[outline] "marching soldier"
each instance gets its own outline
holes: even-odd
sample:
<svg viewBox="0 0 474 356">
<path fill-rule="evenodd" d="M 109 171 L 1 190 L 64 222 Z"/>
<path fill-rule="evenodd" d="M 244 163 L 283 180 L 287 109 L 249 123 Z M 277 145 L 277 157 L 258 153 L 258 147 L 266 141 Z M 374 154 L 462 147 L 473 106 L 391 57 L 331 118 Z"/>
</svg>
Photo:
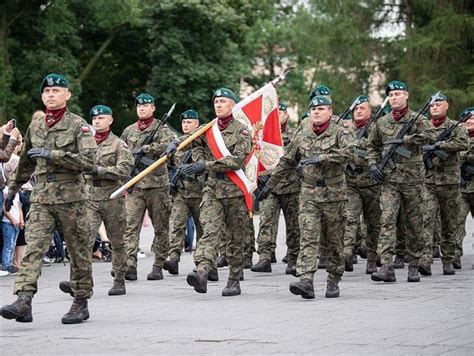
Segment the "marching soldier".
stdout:
<svg viewBox="0 0 474 356">
<path fill-rule="evenodd" d="M 366 158 L 367 154 L 367 137 L 360 137 L 361 133 L 366 132 L 373 129 L 373 125 L 367 129 L 371 115 L 371 107 L 366 95 L 362 95 L 358 97 L 359 104 L 353 109 L 354 124 L 356 131 L 356 137 L 360 138 L 358 142 L 358 146 L 355 151 L 354 162 L 348 165 L 346 172 L 348 201 L 347 208 L 347 226 L 345 234 L 344 248 L 345 266 L 345 271 L 353 271 L 353 257 L 356 253 L 355 246 L 358 230 L 361 224 L 361 214 L 367 226 L 366 244 L 368 252 L 366 269 L 366 273 L 370 274 L 377 271 L 376 267 L 378 238 L 380 233 L 380 218 L 381 212 L 379 202 L 381 185 L 372 179 Z"/>
<path fill-rule="evenodd" d="M 238 101 L 237 96 L 230 90 L 226 88 L 220 88 L 214 93 L 213 98 L 214 107 L 217 118 L 214 129 L 220 131 L 214 134 L 221 135 L 223 142 L 230 154 L 219 159 L 215 157 L 207 137 L 202 137 L 192 142 L 189 146 L 194 149 L 193 156 L 194 162 L 183 169 L 184 174 L 191 177 L 206 173 L 207 178 L 203 193 L 200 216 L 204 232 L 203 236 L 198 242 L 194 257 L 197 269 L 187 275 L 187 282 L 197 293 L 207 293 L 208 272 L 216 264 L 217 252 L 219 238 L 226 238 L 226 251 L 225 255 L 229 265 L 229 279 L 226 286 L 222 292 L 222 296 L 233 296 L 241 294 L 240 284 L 244 263 L 244 242 L 248 215 L 244 194 L 226 173 L 239 170 L 243 167 L 245 159 L 251 151 L 252 143 L 249 133 L 244 125 L 235 120 L 232 114 L 232 109 Z M 185 137 L 181 137 L 178 141 L 171 142 L 167 149 L 168 155 L 172 155 Z"/>
<path fill-rule="evenodd" d="M 379 238 L 378 249 L 381 256 L 382 268 L 377 272 L 372 273 L 371 277 L 373 281 L 395 282 L 396 278 L 392 260 L 395 250 L 397 227 L 406 233 L 406 247 L 410 260 L 407 281 L 412 282 L 420 282 L 418 271 L 419 261 L 423 249 L 422 236 L 423 218 L 421 208 L 423 203 L 422 199 L 423 167 L 421 146 L 429 141 L 434 135 L 426 120 L 421 119 L 415 122 L 408 134 L 401 139 L 396 137 L 399 131 L 418 114 L 409 109 L 408 104 L 409 91 L 406 84 L 399 81 L 392 81 L 387 85 L 386 90 L 392 112 L 378 119 L 370 133 L 368 141 L 368 161 L 372 177 L 377 181 L 383 183 L 380 200 L 381 210 L 381 232 Z M 386 167 L 384 173 L 377 167 L 384 145 L 398 144 L 403 149 L 408 150 L 411 154 L 405 154 L 407 158 L 396 152 L 394 158 L 395 168 Z M 402 226 L 397 226 L 397 219 L 399 223 L 403 222 Z"/>
<path fill-rule="evenodd" d="M 460 187 L 460 169 L 459 152 L 468 150 L 469 146 L 468 136 L 465 129 L 457 127 L 446 140 L 436 142 L 431 145 L 423 146 L 426 170 L 425 177 L 424 224 L 423 234 L 425 245 L 418 269 L 422 275 L 432 275 L 431 270 L 434 228 L 440 211 L 442 232 L 441 239 L 442 262 L 444 275 L 454 275 L 455 271 L 452 264 L 455 257 L 456 234 L 458 230 L 461 198 Z M 437 136 L 456 122 L 447 117 L 448 104 L 447 97 L 440 93 L 430 109 L 431 121 Z M 429 155 L 436 152 L 443 152 L 447 155 L 442 159 L 435 156 L 431 159 Z"/>
<path fill-rule="evenodd" d="M 139 245 L 140 232 L 145 212 L 147 209 L 154 228 L 154 238 L 151 250 L 155 255 L 152 270 L 147 276 L 147 280 L 163 280 L 162 268 L 169 252 L 169 219 L 171 207 L 171 201 L 169 193 L 169 181 L 167 168 L 164 164 L 136 184 L 130 189 L 125 202 L 127 217 L 127 223 L 124 238 L 127 245 L 128 269 L 125 275 L 125 280 L 137 280 L 137 256 Z M 137 123 L 129 126 L 123 131 L 121 138 L 128 146 L 134 155 L 141 157 L 138 167 L 140 171 L 159 158 L 165 151 L 167 145 L 175 136 L 165 124 L 155 132 L 159 122 L 153 117 L 155 110 L 154 99 L 150 94 L 142 93 L 135 100 L 138 119 Z M 147 138 L 154 133 L 150 144 L 144 144 Z"/>
<path fill-rule="evenodd" d="M 328 239 L 328 275 L 326 293 L 327 298 L 339 297 L 340 292 L 338 284 L 344 272 L 342 253 L 346 220 L 346 181 L 344 172 L 345 164 L 351 160 L 355 143 L 353 133 L 349 128 L 347 124 L 337 125 L 331 120 L 332 112 L 332 103 L 326 96 L 315 96 L 310 102 L 312 129 L 303 129 L 296 136 L 281 159 L 272 176 L 260 195 L 265 198 L 270 192 L 288 173 L 296 167 L 302 174 L 302 184 L 299 199 L 299 224 L 301 240 L 297 264 L 297 274 L 301 281 L 290 283 L 290 292 L 306 299 L 315 299 L 313 283 L 314 275 L 317 270 L 317 261 L 319 257 L 319 240 L 322 235 Z"/>
<path fill-rule="evenodd" d="M 271 259 L 275 252 L 280 210 L 283 210 L 286 226 L 287 262 L 286 274 L 290 274 L 293 267 L 295 266 L 299 251 L 299 244 L 300 236 L 298 222 L 298 198 L 300 190 L 300 180 L 295 170 L 289 172 L 272 190 L 268 197 L 263 201 L 261 207 L 259 231 L 257 241 L 258 245 L 259 261 L 256 265 L 252 266 L 251 271 L 256 272 L 272 272 L 271 265 Z M 287 106 L 283 103 L 279 103 L 279 117 L 282 137 L 285 148 L 287 149 L 292 139 L 292 131 L 287 122 L 288 118 Z"/>
<path fill-rule="evenodd" d="M 192 163 L 192 150 L 184 152 L 179 152 L 174 156 L 174 160 L 178 169 L 174 177 L 172 178 L 170 188 L 173 199 L 170 220 L 170 243 L 169 260 L 165 260 L 164 267 L 170 274 L 175 275 L 179 273 L 179 265 L 180 257 L 186 237 L 187 220 L 191 214 L 196 228 L 197 241 L 203 236 L 203 230 L 200 221 L 200 206 L 202 199 L 203 182 L 198 179 L 183 178 L 180 169 L 182 165 Z M 181 113 L 181 118 L 182 130 L 185 135 L 195 130 L 199 125 L 199 113 L 191 109 Z"/>
<path fill-rule="evenodd" d="M 62 323 L 68 324 L 80 323 L 89 318 L 88 300 L 92 295 L 92 275 L 89 226 L 86 211 L 86 201 L 85 187 L 82 173 L 92 171 L 95 161 L 97 146 L 86 121 L 68 110 L 67 103 L 71 96 L 68 86 L 68 82 L 62 75 L 49 74 L 44 79 L 40 87 L 43 102 L 46 108 L 46 117 L 32 121 L 24 138 L 24 144 L 16 174 L 11 184 L 4 208 L 9 211 L 16 194 L 22 185 L 28 181 L 34 172 L 37 177 L 37 183 L 34 187 L 31 196 L 31 207 L 26 228 L 27 247 L 15 282 L 14 293 L 19 297 L 15 302 L 2 308 L 2 317 L 9 319 L 14 319 L 19 322 L 29 322 L 33 321 L 31 304 L 32 298 L 37 291 L 37 281 L 41 272 L 42 259 L 47 250 L 55 229 L 61 230 L 71 259 L 71 280 L 70 285 L 74 296 L 74 300 L 70 310 L 62 317 Z"/>
</svg>

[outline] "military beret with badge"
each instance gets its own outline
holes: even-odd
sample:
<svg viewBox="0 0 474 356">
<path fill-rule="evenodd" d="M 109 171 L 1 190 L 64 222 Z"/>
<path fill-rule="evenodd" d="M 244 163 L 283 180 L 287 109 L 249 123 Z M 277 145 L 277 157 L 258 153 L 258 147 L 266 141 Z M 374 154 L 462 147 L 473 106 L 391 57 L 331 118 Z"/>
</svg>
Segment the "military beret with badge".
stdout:
<svg viewBox="0 0 474 356">
<path fill-rule="evenodd" d="M 325 106 L 332 105 L 332 100 L 326 96 L 324 96 L 318 95 L 320 96 L 316 96 L 311 99 L 309 107 L 311 108 L 312 107 Z"/>
<path fill-rule="evenodd" d="M 141 93 L 136 97 L 135 102 L 136 105 L 143 104 L 154 104 L 154 98 L 152 95 L 145 93 Z"/>
<path fill-rule="evenodd" d="M 91 119 L 96 116 L 101 115 L 112 115 L 113 113 L 111 108 L 105 105 L 95 105 L 90 111 L 90 117 Z"/>
<path fill-rule="evenodd" d="M 446 101 L 448 100 L 446 95 L 443 93 L 439 92 L 430 96 L 430 100 L 436 99 L 433 101 L 438 102 Z"/>
<path fill-rule="evenodd" d="M 183 120 L 190 119 L 193 120 L 199 120 L 199 116 L 198 112 L 192 109 L 191 109 L 184 111 L 180 116 L 182 121 Z"/>
<path fill-rule="evenodd" d="M 406 83 L 405 83 L 401 81 L 395 80 L 393 81 L 392 81 L 387 84 L 385 92 L 386 92 L 386 95 L 388 95 L 390 91 L 400 90 L 407 91 L 408 91 L 408 87 Z"/>
<path fill-rule="evenodd" d="M 288 107 L 287 106 L 285 103 L 281 102 L 279 104 L 279 110 L 284 111 L 286 111 Z"/>
<path fill-rule="evenodd" d="M 226 97 L 231 99 L 234 100 L 235 103 L 238 103 L 240 100 L 238 96 L 231 90 L 227 88 L 218 88 L 214 93 L 212 99 L 213 100 L 218 97 Z"/>
<path fill-rule="evenodd" d="M 327 86 L 323 85 L 317 85 L 313 90 L 310 95 L 310 100 L 311 100 L 316 96 L 329 96 L 331 95 L 331 91 Z"/>
<path fill-rule="evenodd" d="M 54 73 L 49 73 L 43 80 L 40 86 L 40 92 L 42 93 L 45 87 L 60 87 L 67 88 L 69 87 L 69 83 L 68 81 L 63 75 Z"/>
</svg>

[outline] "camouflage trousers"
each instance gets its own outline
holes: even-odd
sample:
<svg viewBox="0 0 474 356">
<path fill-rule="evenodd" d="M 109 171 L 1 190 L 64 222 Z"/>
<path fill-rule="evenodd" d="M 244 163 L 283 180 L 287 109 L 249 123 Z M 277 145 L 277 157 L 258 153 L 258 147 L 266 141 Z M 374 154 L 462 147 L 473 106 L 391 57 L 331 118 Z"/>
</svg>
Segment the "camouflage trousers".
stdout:
<svg viewBox="0 0 474 356">
<path fill-rule="evenodd" d="M 260 213 L 260 225 L 257 240 L 260 259 L 270 260 L 272 252 L 276 250 L 276 241 L 278 230 L 280 210 L 282 210 L 285 218 L 286 230 L 287 257 L 289 262 L 295 263 L 298 257 L 300 238 L 300 233 L 298 221 L 298 201 L 299 193 L 281 194 L 271 193 L 262 203 Z"/>
<path fill-rule="evenodd" d="M 375 262 L 377 258 L 377 248 L 380 231 L 380 219 L 381 213 L 379 201 L 381 188 L 379 184 L 365 187 L 348 186 L 347 193 L 348 197 L 347 208 L 347 224 L 344 241 L 344 254 L 352 254 L 356 253 L 356 245 L 358 232 L 361 228 L 361 214 L 367 226 L 366 245 L 368 252 L 368 261 Z"/>
<path fill-rule="evenodd" d="M 64 238 L 70 257 L 70 284 L 76 298 L 90 298 L 93 293 L 92 289 L 93 285 L 91 259 L 89 223 L 87 217 L 85 200 L 77 202 L 51 205 L 32 203 L 25 231 L 27 243 L 25 254 L 21 262 L 20 269 L 17 275 L 14 286 L 14 294 L 21 292 L 26 292 L 32 296 L 37 292 L 37 281 L 41 273 L 42 260 L 51 243 L 54 231 L 58 229 Z"/>
<path fill-rule="evenodd" d="M 103 220 L 107 235 L 112 247 L 113 252 L 112 257 L 112 268 L 115 274 L 115 280 L 123 280 L 127 267 L 127 257 L 125 241 L 123 236 L 126 228 L 126 222 L 125 199 L 123 198 L 101 201 L 87 201 L 86 207 L 90 226 L 90 244 L 91 250 L 95 240 L 100 226 Z"/>
<path fill-rule="evenodd" d="M 422 186 L 419 184 L 404 184 L 387 182 L 382 185 L 380 201 L 381 211 L 381 229 L 378 246 L 378 253 L 380 254 L 382 263 L 386 265 L 392 265 L 392 261 L 396 248 L 397 230 L 406 236 L 400 238 L 401 241 L 406 241 L 406 250 L 412 267 L 418 267 L 424 244 L 422 235 L 423 221 L 423 213 L 421 209 L 423 203 L 422 194 Z"/>
<path fill-rule="evenodd" d="M 299 197 L 299 207 L 300 249 L 297 261 L 297 275 L 302 279 L 313 279 L 315 273 L 317 269 L 319 254 L 319 240 L 322 235 L 326 236 L 327 240 L 328 279 L 338 283 L 344 272 L 343 244 L 346 225 L 346 201 L 318 203 L 302 191 Z"/>
<path fill-rule="evenodd" d="M 203 234 L 203 229 L 200 220 L 200 206 L 202 199 L 200 198 L 185 198 L 178 192 L 174 199 L 171 210 L 170 223 L 170 233 L 169 237 L 170 243 L 170 247 L 169 254 L 171 259 L 180 260 L 180 256 L 184 246 L 186 238 L 187 223 L 190 214 L 192 216 L 196 229 L 196 237 L 198 242 Z"/>
<path fill-rule="evenodd" d="M 466 234 L 465 225 L 468 214 L 471 213 L 471 216 L 474 216 L 474 193 L 461 193 L 460 215 L 459 213 L 460 218 L 458 223 L 458 227 L 456 235 L 456 240 L 455 253 L 457 257 L 463 256 L 463 241 Z"/>
<path fill-rule="evenodd" d="M 244 259 L 251 258 L 254 252 L 256 251 L 255 246 L 255 230 L 253 222 L 253 218 L 249 214 L 249 218 L 245 227 L 244 253 Z M 218 255 L 226 256 L 226 246 L 228 239 L 222 237 L 219 239 L 218 250 Z"/>
<path fill-rule="evenodd" d="M 433 237 L 438 218 L 441 217 L 441 241 L 440 243 L 442 255 L 442 261 L 445 263 L 452 263 L 455 256 L 456 239 L 459 227 L 459 222 L 461 198 L 460 187 L 457 185 L 441 185 L 425 184 L 424 214 L 423 229 L 424 248 L 422 255 L 422 260 L 427 260 L 431 263 L 433 251 Z"/>
<path fill-rule="evenodd" d="M 223 239 L 226 248 L 225 255 L 229 264 L 229 279 L 235 280 L 239 280 L 241 272 L 244 266 L 244 258 L 245 230 L 249 220 L 246 204 L 243 196 L 239 197 L 225 198 L 218 199 L 213 191 L 206 189 L 203 195 L 200 217 L 204 232 L 202 238 L 198 241 L 196 250 L 194 256 L 194 261 L 197 266 L 197 270 L 203 270 L 208 271 L 216 265 L 217 254 L 219 239 Z"/>
<path fill-rule="evenodd" d="M 127 225 L 125 231 L 124 238 L 127 245 L 128 265 L 137 268 L 137 255 L 139 247 L 139 238 L 145 211 L 147 209 L 154 228 L 154 239 L 150 250 L 155 254 L 154 266 L 162 268 L 165 261 L 168 255 L 169 247 L 169 219 L 171 207 L 171 202 L 169 194 L 168 187 L 163 188 L 147 188 L 149 189 L 133 188 L 127 197 L 125 205 L 127 214 L 126 219 Z"/>
</svg>

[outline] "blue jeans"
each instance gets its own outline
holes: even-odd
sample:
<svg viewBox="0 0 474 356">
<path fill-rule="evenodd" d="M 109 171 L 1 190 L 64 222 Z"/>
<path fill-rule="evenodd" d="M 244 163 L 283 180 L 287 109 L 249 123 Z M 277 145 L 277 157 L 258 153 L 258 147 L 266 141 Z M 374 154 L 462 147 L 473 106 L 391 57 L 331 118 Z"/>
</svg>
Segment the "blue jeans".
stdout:
<svg viewBox="0 0 474 356">
<path fill-rule="evenodd" d="M 15 227 L 15 226 L 8 222 L 2 222 L 3 243 L 2 258 L 3 269 L 7 271 L 12 272 L 12 265 L 13 253 L 16 245 L 16 241 L 20 230 L 19 227 Z"/>
</svg>

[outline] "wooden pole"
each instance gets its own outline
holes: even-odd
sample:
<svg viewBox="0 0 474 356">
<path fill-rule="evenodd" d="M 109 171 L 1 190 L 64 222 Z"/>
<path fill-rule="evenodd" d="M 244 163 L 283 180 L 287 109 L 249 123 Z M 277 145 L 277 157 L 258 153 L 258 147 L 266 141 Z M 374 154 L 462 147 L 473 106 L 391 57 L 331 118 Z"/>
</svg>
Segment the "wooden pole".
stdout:
<svg viewBox="0 0 474 356">
<path fill-rule="evenodd" d="M 117 197 L 121 194 L 126 190 L 130 188 L 146 176 L 163 164 L 167 161 L 167 156 L 163 156 L 156 161 L 151 165 L 130 180 L 111 194 L 110 199 L 113 199 Z M 215 121 L 216 120 L 212 120 L 212 121 L 208 123 L 200 128 L 187 138 L 178 146 L 177 151 L 180 151 L 190 143 L 200 136 L 210 128 L 211 128 Z"/>
</svg>

